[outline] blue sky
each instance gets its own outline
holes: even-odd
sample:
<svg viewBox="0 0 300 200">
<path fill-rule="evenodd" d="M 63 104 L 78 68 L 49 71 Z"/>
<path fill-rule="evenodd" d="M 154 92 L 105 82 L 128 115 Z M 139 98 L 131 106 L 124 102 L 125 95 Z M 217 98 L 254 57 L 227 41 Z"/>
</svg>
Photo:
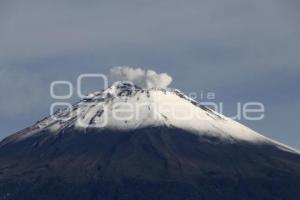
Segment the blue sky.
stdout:
<svg viewBox="0 0 300 200">
<path fill-rule="evenodd" d="M 196 0 L 178 1 L 174 0 L 150 1 L 137 0 L 121 1 L 81 1 L 77 0 L 67 1 L 61 0 L 43 1 L 27 0 L 29 1 L 1 0 L 0 8 L 0 139 L 29 125 L 47 115 L 52 101 L 49 91 L 50 83 L 55 80 L 68 80 L 74 82 L 80 73 L 107 73 L 111 67 L 121 65 L 154 69 L 159 72 L 166 72 L 172 76 L 174 80 L 171 86 L 187 92 L 215 92 L 217 102 L 222 101 L 225 105 L 225 114 L 235 113 L 236 102 L 257 101 L 262 102 L 266 108 L 265 119 L 258 121 L 241 121 L 242 123 L 267 136 L 300 149 L 300 140 L 298 116 L 300 112 L 300 96 L 298 88 L 300 84 L 300 34 L 299 15 L 300 3 L 296 0 L 255 0 L 251 1 L 239 0 L 218 1 L 214 0 Z"/>
</svg>

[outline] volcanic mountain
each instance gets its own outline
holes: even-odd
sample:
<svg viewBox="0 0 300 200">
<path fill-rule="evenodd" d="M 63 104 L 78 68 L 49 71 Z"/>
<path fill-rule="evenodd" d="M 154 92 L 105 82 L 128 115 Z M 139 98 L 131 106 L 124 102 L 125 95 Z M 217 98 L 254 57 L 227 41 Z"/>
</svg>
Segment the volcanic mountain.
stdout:
<svg viewBox="0 0 300 200">
<path fill-rule="evenodd" d="M 127 82 L 117 82 L 105 90 L 90 94 L 77 103 L 73 105 L 72 109 L 62 109 L 31 126 L 4 139 L 0 144 L 0 200 L 15 199 L 58 199 L 125 200 L 130 199 L 149 200 L 159 199 L 170 200 L 227 199 L 286 199 L 290 200 L 299 198 L 297 194 L 300 189 L 300 155 L 298 151 L 265 137 L 246 127 L 200 104 L 176 89 L 162 89 L 158 88 L 144 89 Z"/>
</svg>

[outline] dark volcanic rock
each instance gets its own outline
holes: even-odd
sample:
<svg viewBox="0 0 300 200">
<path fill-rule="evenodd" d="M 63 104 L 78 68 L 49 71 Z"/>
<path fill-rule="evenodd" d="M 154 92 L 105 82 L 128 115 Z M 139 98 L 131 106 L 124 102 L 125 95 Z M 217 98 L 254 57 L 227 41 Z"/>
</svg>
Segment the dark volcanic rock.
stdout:
<svg viewBox="0 0 300 200">
<path fill-rule="evenodd" d="M 57 134 L 44 131 L 19 142 L 0 142 L 0 200 L 15 199 L 61 199 L 122 200 L 133 199 L 146 200 L 161 199 L 165 200 L 232 199 L 285 199 L 290 200 L 299 198 L 297 194 L 300 189 L 300 158 L 299 154 L 282 150 L 275 146 L 238 141 L 228 141 L 218 138 L 195 135 L 184 130 L 164 127 L 150 127 L 126 132 L 108 130 L 102 131 L 90 129 L 85 132 L 72 128 L 67 129 Z"/>
</svg>

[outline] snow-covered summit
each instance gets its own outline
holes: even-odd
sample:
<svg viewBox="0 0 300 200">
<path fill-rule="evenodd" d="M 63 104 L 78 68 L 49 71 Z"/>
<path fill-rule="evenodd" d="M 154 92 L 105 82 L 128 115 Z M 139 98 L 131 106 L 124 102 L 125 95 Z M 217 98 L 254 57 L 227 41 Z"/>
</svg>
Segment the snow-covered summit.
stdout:
<svg viewBox="0 0 300 200">
<path fill-rule="evenodd" d="M 40 132 L 44 130 L 48 130 L 56 134 L 60 133 L 69 128 L 84 129 L 82 130 L 93 128 L 101 129 L 128 130 L 150 127 L 156 127 L 160 126 L 183 129 L 198 135 L 204 135 L 210 137 L 217 137 L 230 142 L 239 141 L 275 143 L 273 141 L 261 135 L 239 123 L 216 112 L 187 96 L 183 93 L 176 89 L 167 89 L 157 88 L 145 89 L 137 86 L 129 82 L 116 82 L 108 88 L 104 90 L 92 93 L 83 98 L 80 102 L 73 105 L 72 110 L 67 109 L 58 111 L 52 115 L 38 122 L 34 125 L 17 133 L 9 138 L 18 140 L 23 139 Z M 285 146 L 280 144 L 280 147 L 285 148 Z"/>
</svg>

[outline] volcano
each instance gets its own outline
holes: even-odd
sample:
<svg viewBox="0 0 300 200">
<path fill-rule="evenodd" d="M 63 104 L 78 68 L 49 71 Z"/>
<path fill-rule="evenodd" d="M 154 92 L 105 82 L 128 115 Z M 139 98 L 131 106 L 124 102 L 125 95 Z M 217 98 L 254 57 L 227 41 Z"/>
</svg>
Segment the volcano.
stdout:
<svg viewBox="0 0 300 200">
<path fill-rule="evenodd" d="M 87 95 L 79 102 L 73 105 L 72 109 L 60 109 L 52 115 L 41 120 L 32 126 L 18 132 L 2 140 L 0 144 L 0 200 L 36 199 L 48 199 L 127 200 L 131 199 L 148 200 L 161 199 L 165 200 L 234 199 L 252 200 L 257 199 L 285 199 L 290 200 L 299 199 L 298 192 L 300 188 L 300 153 L 296 150 L 263 136 L 235 121 L 222 115 L 195 101 L 176 89 L 164 89 L 158 88 L 144 89 L 127 82 L 116 82 L 107 89 Z"/>
</svg>

